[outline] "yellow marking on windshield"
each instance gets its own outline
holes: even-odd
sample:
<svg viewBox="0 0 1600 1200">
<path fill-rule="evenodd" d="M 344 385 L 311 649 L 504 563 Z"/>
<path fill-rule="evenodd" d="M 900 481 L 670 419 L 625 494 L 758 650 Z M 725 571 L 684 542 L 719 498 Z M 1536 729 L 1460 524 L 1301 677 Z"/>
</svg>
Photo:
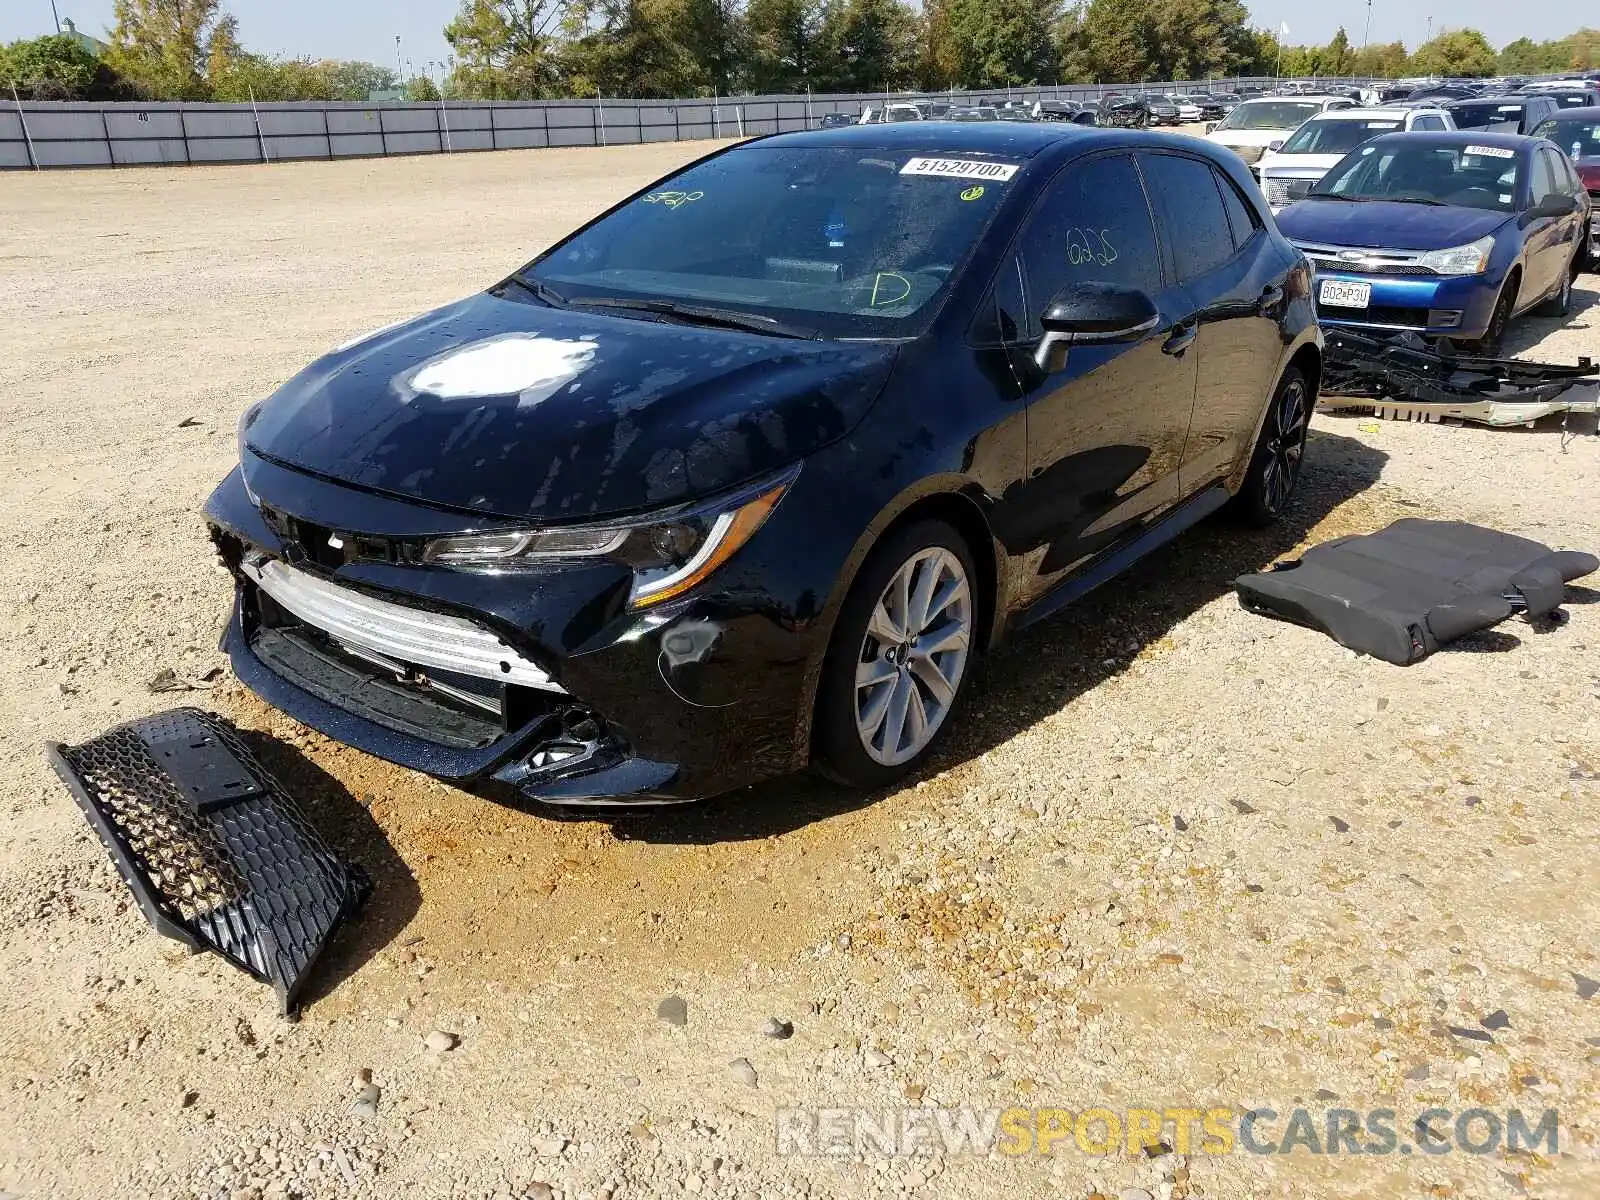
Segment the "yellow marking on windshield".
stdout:
<svg viewBox="0 0 1600 1200">
<path fill-rule="evenodd" d="M 868 307 L 885 306 L 897 303 L 906 299 L 910 294 L 912 287 L 910 281 L 903 276 L 892 272 L 880 272 L 876 274 Z M 899 293 L 891 297 L 885 296 L 880 299 L 880 290 L 885 279 L 898 281 L 903 287 Z"/>
</svg>

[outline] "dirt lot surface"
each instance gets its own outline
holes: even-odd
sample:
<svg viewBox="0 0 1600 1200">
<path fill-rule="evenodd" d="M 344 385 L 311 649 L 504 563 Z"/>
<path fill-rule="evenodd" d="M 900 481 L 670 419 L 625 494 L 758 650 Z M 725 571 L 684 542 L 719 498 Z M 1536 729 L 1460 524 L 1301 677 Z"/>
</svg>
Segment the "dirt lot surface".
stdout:
<svg viewBox="0 0 1600 1200">
<path fill-rule="evenodd" d="M 995 653 L 936 773 L 896 794 L 854 797 L 799 778 L 686 811 L 601 820 L 510 810 L 340 747 L 278 715 L 228 681 L 174 698 L 146 686 L 164 668 L 193 679 L 224 663 L 213 647 L 231 586 L 214 568 L 196 509 L 233 461 L 236 417 L 327 345 L 480 288 L 591 213 L 703 147 L 666 146 L 288 166 L 0 177 L 0 1078 L 0 1190 L 28 1197 L 938 1197 L 942 1198 L 1589 1197 L 1600 1195 L 1600 605 L 1582 591 L 1564 627 L 1511 623 L 1407 670 L 1356 657 L 1319 635 L 1244 614 L 1228 591 L 1231 578 L 1309 543 L 1416 514 L 1460 515 L 1582 549 L 1600 547 L 1600 436 L 1564 440 L 1558 425 L 1498 431 L 1321 416 L 1292 518 L 1266 534 L 1206 524 L 1117 584 Z M 256 730 L 270 766 L 308 799 L 329 837 L 374 876 L 374 900 L 338 943 L 302 1021 L 281 1023 L 268 991 L 209 955 L 189 956 L 151 933 L 40 750 L 45 738 L 81 741 L 117 722 L 187 700 Z M 1300 1107 L 1322 1144 L 1324 1109 L 1395 1109 L 1399 1146 L 1388 1155 L 1205 1153 L 1197 1143 L 1089 1154 L 1068 1136 L 1052 1155 L 780 1156 L 774 1113 L 797 1106 L 943 1110 L 1271 1107 L 1257 1140 L 1283 1142 Z M 1498 1113 L 1560 1111 L 1559 1150 L 1426 1153 L 1411 1120 L 1428 1108 Z M 1522 324 L 1518 348 L 1558 359 L 1600 353 L 1600 280 L 1584 277 L 1577 316 Z M 352 1112 L 366 1070 L 381 1096 Z M 671 996 L 686 1002 L 681 1025 L 657 1015 Z"/>
</svg>

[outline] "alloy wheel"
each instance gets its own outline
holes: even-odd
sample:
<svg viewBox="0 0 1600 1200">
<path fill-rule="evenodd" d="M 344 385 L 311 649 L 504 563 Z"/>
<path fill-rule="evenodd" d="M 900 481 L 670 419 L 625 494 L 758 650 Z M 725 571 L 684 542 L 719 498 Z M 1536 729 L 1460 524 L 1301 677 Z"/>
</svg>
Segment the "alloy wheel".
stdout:
<svg viewBox="0 0 1600 1200">
<path fill-rule="evenodd" d="M 918 756 L 929 744 L 950 712 L 968 664 L 973 622 L 972 589 L 962 562 L 954 553 L 937 545 L 918 551 L 895 572 L 873 608 L 859 654 L 855 678 L 855 711 L 857 731 L 867 755 L 881 766 L 898 766 Z"/>
<path fill-rule="evenodd" d="M 1309 422 L 1306 388 L 1300 379 L 1294 377 L 1284 388 L 1270 414 L 1265 449 L 1268 456 L 1262 474 L 1262 499 L 1265 512 L 1277 514 L 1287 501 L 1294 487 L 1303 457 Z"/>
</svg>

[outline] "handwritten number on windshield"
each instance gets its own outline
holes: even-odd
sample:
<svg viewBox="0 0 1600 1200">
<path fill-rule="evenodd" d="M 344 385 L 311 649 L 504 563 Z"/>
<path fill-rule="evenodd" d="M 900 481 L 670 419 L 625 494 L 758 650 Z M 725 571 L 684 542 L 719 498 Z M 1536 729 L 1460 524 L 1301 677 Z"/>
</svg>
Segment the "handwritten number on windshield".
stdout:
<svg viewBox="0 0 1600 1200">
<path fill-rule="evenodd" d="M 1076 266 L 1097 265 L 1105 268 L 1117 261 L 1120 256 L 1109 238 L 1110 229 L 1068 228 L 1066 242 L 1066 255 L 1069 265 Z"/>
</svg>

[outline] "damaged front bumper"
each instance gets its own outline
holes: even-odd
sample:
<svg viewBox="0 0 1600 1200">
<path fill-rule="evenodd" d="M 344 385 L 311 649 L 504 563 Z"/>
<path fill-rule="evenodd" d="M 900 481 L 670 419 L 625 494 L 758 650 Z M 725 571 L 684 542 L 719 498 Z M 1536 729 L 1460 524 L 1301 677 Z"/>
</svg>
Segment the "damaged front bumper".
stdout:
<svg viewBox="0 0 1600 1200">
<path fill-rule="evenodd" d="M 468 572 L 402 562 L 383 545 L 450 532 L 463 518 L 308 476 L 253 458 L 221 484 L 205 507 L 216 543 L 238 584 L 224 645 L 239 679 L 264 700 L 331 738 L 399 764 L 469 786 L 509 785 L 529 799 L 563 805 L 652 805 L 696 800 L 794 770 L 806 760 L 806 675 L 815 657 L 815 632 L 776 618 L 784 606 L 773 596 L 747 596 L 743 603 L 687 598 L 641 612 L 627 608 L 628 571 L 610 563 L 539 572 Z M 352 546 L 335 562 L 328 545 Z"/>
<path fill-rule="evenodd" d="M 1413 334 L 1380 337 L 1331 326 L 1325 329 L 1325 358 L 1321 390 L 1324 400 L 1334 398 L 1374 407 L 1382 415 L 1436 420 L 1449 417 L 1497 426 L 1525 424 L 1554 412 L 1596 412 L 1600 405 L 1600 368 L 1585 356 L 1574 367 L 1517 360 L 1459 356 L 1435 349 Z"/>
</svg>

